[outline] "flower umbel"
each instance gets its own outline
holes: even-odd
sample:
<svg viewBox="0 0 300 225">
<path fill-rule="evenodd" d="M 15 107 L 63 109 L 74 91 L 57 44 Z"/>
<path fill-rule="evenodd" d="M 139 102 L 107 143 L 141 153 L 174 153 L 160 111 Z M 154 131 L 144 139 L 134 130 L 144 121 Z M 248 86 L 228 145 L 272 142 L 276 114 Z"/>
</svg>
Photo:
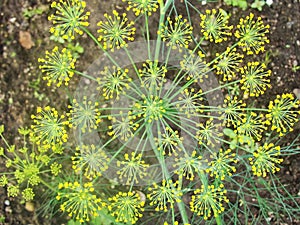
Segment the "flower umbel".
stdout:
<svg viewBox="0 0 300 225">
<path fill-rule="evenodd" d="M 101 122 L 100 115 L 99 105 L 98 102 L 93 102 L 95 101 L 88 100 L 86 96 L 84 96 L 82 101 L 79 101 L 75 99 L 72 100 L 73 105 L 68 107 L 71 109 L 69 113 L 67 113 L 71 126 L 75 128 L 79 128 L 83 133 L 87 131 L 90 132 L 93 130 L 97 129 L 99 123 Z"/>
<path fill-rule="evenodd" d="M 128 153 L 127 155 L 127 152 L 124 156 L 125 160 L 123 161 L 119 161 L 117 162 L 117 166 L 121 168 L 116 172 L 119 176 L 120 180 L 126 180 L 126 185 L 134 184 L 132 183 L 138 184 L 140 180 L 144 178 L 147 174 L 146 171 L 149 166 L 149 165 L 145 163 L 142 159 L 142 154 L 135 154 L 133 151 L 130 158 Z"/>
<path fill-rule="evenodd" d="M 47 106 L 43 109 L 40 107 L 37 108 L 37 113 L 36 115 L 32 115 L 31 118 L 32 118 L 34 123 L 31 127 L 34 131 L 29 135 L 36 137 L 37 141 L 37 143 L 50 144 L 54 145 L 57 144 L 61 145 L 62 143 L 66 142 L 68 137 L 65 126 L 68 123 L 63 121 L 64 117 L 64 115 L 59 116 L 58 111 L 54 108 L 52 108 L 48 106 Z"/>
<path fill-rule="evenodd" d="M 59 36 L 65 39 L 70 39 L 68 38 L 75 39 L 75 33 L 82 35 L 83 33 L 82 28 L 87 26 L 90 24 L 87 22 L 90 12 L 85 12 L 86 2 L 81 0 L 69 0 L 65 1 L 61 0 L 58 2 L 56 1 L 52 2 L 51 7 L 57 10 L 56 12 L 48 17 L 48 20 L 53 22 L 54 27 L 50 27 L 50 32 L 54 34 L 55 36 Z"/>
<path fill-rule="evenodd" d="M 271 70 L 266 70 L 266 66 L 265 64 L 261 64 L 258 62 L 248 62 L 247 66 L 244 66 L 244 67 L 239 70 L 241 70 L 242 78 L 240 81 L 242 85 L 241 89 L 244 90 L 244 94 L 257 97 L 260 95 L 264 94 L 264 93 L 266 89 L 271 87 L 269 78 L 271 75 Z"/>
<path fill-rule="evenodd" d="M 149 16 L 158 9 L 158 0 L 123 0 L 123 2 L 127 2 L 129 6 L 128 5 L 127 10 L 131 10 L 136 14 L 134 15 L 138 16 L 145 13 Z"/>
<path fill-rule="evenodd" d="M 105 205 L 100 198 L 97 197 L 94 190 L 93 183 L 89 182 L 87 183 L 81 184 L 76 181 L 74 183 L 68 182 L 60 183 L 58 186 L 59 191 L 56 197 L 56 199 L 61 201 L 60 209 L 64 212 L 68 213 L 68 215 L 81 223 L 91 221 L 91 219 L 98 216 L 98 212 Z"/>
<path fill-rule="evenodd" d="M 169 23 L 168 26 L 163 26 L 162 30 L 158 31 L 158 33 L 162 38 L 162 40 L 167 42 L 167 46 L 172 46 L 173 49 L 175 49 L 179 46 L 182 48 L 188 48 L 189 43 L 193 40 L 191 36 L 192 32 L 192 26 L 188 23 L 187 19 L 182 19 L 182 15 L 180 15 L 176 17 L 174 23 L 169 16 L 167 19 L 168 23 Z"/>
<path fill-rule="evenodd" d="M 75 172 L 77 172 L 84 171 L 84 175 L 88 178 L 93 178 L 100 177 L 104 171 L 108 170 L 108 158 L 104 150 L 99 147 L 97 147 L 94 145 L 82 145 L 79 147 L 77 147 L 76 151 L 75 156 L 72 157 L 73 168 Z"/>
<path fill-rule="evenodd" d="M 47 85 L 49 86 L 53 83 L 55 83 L 59 87 L 63 84 L 67 86 L 71 78 L 73 77 L 74 73 L 76 59 L 73 58 L 71 52 L 65 48 L 60 52 L 57 46 L 56 45 L 51 52 L 47 51 L 46 50 L 45 57 L 46 58 L 39 58 L 38 60 L 41 65 L 39 67 L 45 75 L 43 79 L 48 81 Z"/>
<path fill-rule="evenodd" d="M 262 21 L 262 18 L 260 16 L 255 22 L 254 18 L 254 14 L 250 13 L 251 14 L 245 18 L 247 19 L 241 18 L 239 24 L 238 26 L 237 24 L 237 29 L 235 33 L 235 35 L 239 40 L 238 45 L 242 47 L 243 51 L 247 52 L 248 56 L 249 55 L 254 53 L 257 54 L 260 52 L 264 51 L 264 47 L 265 43 L 269 43 L 269 39 L 266 36 L 267 33 L 269 33 L 269 25 L 264 25 Z"/>
<path fill-rule="evenodd" d="M 108 205 L 108 208 L 112 215 L 116 218 L 116 222 L 121 222 L 135 224 L 138 220 L 140 218 L 144 215 L 142 213 L 144 210 L 144 201 L 142 201 L 140 196 L 138 193 L 130 192 L 120 192 L 114 196 L 113 197 L 108 199 L 110 201 L 110 205 Z"/>
<path fill-rule="evenodd" d="M 134 23 L 133 21 L 129 22 L 126 13 L 123 13 L 121 16 L 117 11 L 113 10 L 113 15 L 103 14 L 107 21 L 101 21 L 97 24 L 100 28 L 97 32 L 100 34 L 98 40 L 103 43 L 103 48 L 105 49 L 109 49 L 113 52 L 116 47 L 118 49 L 127 45 L 126 42 L 128 41 L 132 41 L 134 40 L 133 36 L 135 33 L 135 28 L 133 27 Z"/>
<path fill-rule="evenodd" d="M 252 167 L 253 174 L 257 176 L 261 176 L 266 177 L 268 172 L 269 173 L 274 173 L 279 171 L 281 169 L 277 166 L 284 160 L 280 158 L 278 158 L 280 155 L 280 146 L 276 146 L 275 147 L 273 143 L 267 143 L 262 146 L 260 146 L 253 152 L 253 156 L 249 158 L 250 164 Z"/>
<path fill-rule="evenodd" d="M 158 211 L 162 211 L 167 212 L 169 207 L 170 208 L 174 208 L 174 204 L 181 201 L 180 198 L 181 200 L 182 193 L 180 189 L 176 188 L 176 184 L 173 183 L 172 180 L 163 180 L 161 185 L 159 185 L 155 183 L 154 182 L 153 187 L 149 187 L 148 190 L 151 192 L 146 196 L 151 200 L 150 204 L 151 206 L 155 206 L 155 210 Z"/>
<path fill-rule="evenodd" d="M 197 215 L 202 216 L 206 220 L 214 214 L 215 218 L 217 216 L 225 210 L 223 203 L 225 202 L 225 203 L 229 201 L 225 195 L 226 191 L 223 184 L 218 185 L 220 186 L 208 185 L 202 185 L 201 189 L 195 189 L 194 194 L 190 203 L 191 211 L 196 213 Z"/>
<path fill-rule="evenodd" d="M 219 9 L 219 11 L 217 14 L 217 10 L 213 9 L 211 10 L 206 10 L 206 14 L 201 14 L 200 16 L 201 20 L 200 25 L 202 29 L 201 31 L 203 34 L 206 40 L 208 40 L 211 42 L 219 43 L 223 41 L 226 41 L 228 36 L 231 36 L 231 30 L 234 26 L 228 26 L 229 15 L 222 9 Z"/>
<path fill-rule="evenodd" d="M 295 111 L 299 108 L 300 102 L 299 100 L 296 100 L 292 94 L 282 94 L 281 96 L 277 95 L 276 99 L 274 101 L 270 101 L 268 108 L 268 112 L 269 112 L 266 116 L 268 120 L 266 124 L 271 124 L 271 130 L 276 130 L 281 136 L 285 133 L 289 131 L 293 131 L 293 125 L 299 120 L 298 116 L 300 113 L 300 111 Z"/>
<path fill-rule="evenodd" d="M 107 99 L 117 98 L 118 99 L 120 94 L 125 94 L 125 89 L 129 89 L 129 84 L 132 80 L 132 79 L 128 77 L 127 72 L 128 74 L 128 68 L 123 71 L 120 69 L 114 66 L 112 67 L 105 67 L 103 71 L 100 72 L 101 76 L 101 78 L 97 78 L 97 80 L 99 85 L 100 86 L 96 89 L 102 91 L 102 95 Z"/>
</svg>

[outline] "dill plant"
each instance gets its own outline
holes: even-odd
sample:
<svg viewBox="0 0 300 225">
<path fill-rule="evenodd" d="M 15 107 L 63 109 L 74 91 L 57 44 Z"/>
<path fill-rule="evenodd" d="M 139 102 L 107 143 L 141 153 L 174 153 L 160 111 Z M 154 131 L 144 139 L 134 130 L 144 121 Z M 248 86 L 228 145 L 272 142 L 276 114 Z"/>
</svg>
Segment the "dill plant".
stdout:
<svg viewBox="0 0 300 225">
<path fill-rule="evenodd" d="M 251 221 L 255 223 L 262 219 L 266 220 L 271 211 L 278 220 L 282 212 L 274 206 L 279 202 L 284 208 L 283 212 L 291 218 L 300 212 L 298 203 L 294 200 L 295 208 L 285 202 L 291 196 L 276 176 L 285 155 L 291 155 L 300 152 L 295 147 L 281 147 L 279 143 L 280 138 L 293 130 L 293 126 L 299 119 L 299 102 L 292 94 L 284 93 L 275 97 L 264 107 L 255 106 L 255 98 L 261 97 L 270 86 L 271 70 L 252 57 L 263 52 L 268 42 L 269 26 L 264 24 L 260 17 L 256 18 L 252 14 L 240 19 L 239 23 L 231 26 L 230 15 L 223 9 L 202 11 L 188 1 L 184 1 L 187 16 L 180 15 L 174 0 L 123 0 L 127 6 L 127 13 L 114 10 L 97 23 L 98 31 L 94 34 L 89 29 L 87 4 L 81 0 L 52 1 L 53 14 L 48 18 L 53 25 L 50 30 L 54 35 L 66 39 L 75 39 L 80 35 L 86 34 L 103 53 L 104 65 L 93 65 L 91 69 L 81 73 L 76 68 L 76 61 L 68 49 L 55 46 L 51 52 L 46 51 L 45 57 L 39 59 L 40 67 L 49 85 L 68 86 L 73 76 L 79 76 L 90 82 L 79 89 L 70 100 L 67 112 L 59 113 L 57 109 L 47 106 L 43 108 L 38 107 L 30 128 L 19 132 L 30 137 L 30 146 L 16 149 L 8 144 L 0 132 L 6 145 L 0 153 L 5 158 L 9 173 L 2 173 L 0 185 L 7 187 L 9 196 L 16 196 L 21 192 L 25 201 L 32 200 L 40 184 L 54 192 L 53 206 L 80 224 L 88 224 L 100 218 L 114 224 L 200 224 L 203 220 L 210 224 L 245 224 Z M 133 49 L 138 19 L 145 22 L 145 44 L 136 45 Z M 155 13 L 159 18 L 156 40 L 150 40 L 150 27 Z M 251 204 L 263 209 L 258 219 L 251 211 Z M 193 23 L 190 16 L 192 12 L 199 15 L 200 23 Z M 208 57 L 207 52 L 222 43 L 213 57 Z M 265 199 L 260 195 L 261 190 L 270 194 L 276 200 Z M 8 182 L 8 176 L 15 178 L 15 183 Z M 255 203 L 248 202 L 249 197 L 257 199 Z M 204 41 L 210 42 L 209 46 L 201 47 Z M 238 215 L 243 215 L 246 221 L 241 221 Z M 68 172 L 63 174 L 58 173 L 63 169 Z"/>
</svg>

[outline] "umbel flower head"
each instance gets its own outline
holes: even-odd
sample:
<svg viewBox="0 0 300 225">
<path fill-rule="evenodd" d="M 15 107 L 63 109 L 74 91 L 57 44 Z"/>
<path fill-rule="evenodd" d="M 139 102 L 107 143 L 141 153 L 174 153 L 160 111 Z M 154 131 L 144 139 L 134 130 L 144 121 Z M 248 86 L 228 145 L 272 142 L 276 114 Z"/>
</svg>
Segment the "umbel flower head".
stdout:
<svg viewBox="0 0 300 225">
<path fill-rule="evenodd" d="M 134 183 L 137 184 L 147 175 L 146 171 L 149 166 L 149 165 L 145 163 L 142 159 L 142 154 L 136 154 L 135 152 L 131 152 L 131 158 L 127 152 L 124 156 L 125 160 L 121 161 L 117 161 L 117 165 L 120 169 L 117 172 L 121 181 L 126 180 L 126 185 L 129 185 Z"/>
<path fill-rule="evenodd" d="M 158 35 L 162 36 L 162 40 L 167 42 L 167 46 L 171 46 L 174 50 L 175 48 L 182 47 L 178 49 L 181 50 L 181 48 L 188 48 L 189 43 L 193 40 L 191 36 L 193 28 L 192 27 L 188 22 L 187 19 L 182 19 L 182 15 L 178 15 L 180 16 L 175 17 L 175 21 L 172 21 L 170 17 L 167 18 L 168 24 L 168 26 L 163 25 L 162 30 L 158 31 Z"/>
<path fill-rule="evenodd" d="M 268 108 L 268 113 L 266 116 L 268 120 L 265 122 L 269 125 L 271 125 L 271 130 L 274 130 L 278 132 L 281 137 L 285 133 L 291 131 L 293 131 L 293 125 L 299 120 L 298 116 L 300 113 L 299 109 L 300 101 L 294 98 L 295 97 L 291 94 L 287 93 L 288 94 L 277 95 L 275 100 L 274 101 L 270 101 Z"/>
<path fill-rule="evenodd" d="M 255 22 L 254 18 L 254 14 L 250 13 L 250 15 L 245 18 L 241 18 L 239 24 L 235 33 L 235 35 L 239 40 L 238 45 L 242 47 L 242 50 L 246 52 L 249 55 L 254 53 L 257 54 L 260 52 L 264 51 L 264 47 L 265 43 L 269 43 L 269 41 L 266 35 L 269 31 L 269 25 L 264 25 L 261 17 L 259 17 Z"/>
<path fill-rule="evenodd" d="M 82 35 L 83 33 L 82 29 L 90 24 L 87 22 L 90 12 L 85 12 L 86 2 L 81 0 L 60 0 L 58 1 L 52 1 L 51 7 L 55 9 L 55 13 L 49 16 L 47 20 L 52 21 L 54 26 L 50 28 L 50 32 L 54 34 L 55 36 L 60 37 L 64 39 L 70 39 L 68 38 L 75 39 L 75 33 Z"/>
<path fill-rule="evenodd" d="M 52 108 L 48 106 L 47 106 L 43 108 L 39 107 L 37 109 L 37 113 L 36 115 L 32 115 L 31 118 L 32 118 L 34 123 L 31 127 L 33 131 L 30 135 L 35 137 L 37 143 L 47 144 L 56 145 L 56 144 L 60 145 L 66 142 L 68 138 L 68 137 L 65 126 L 69 123 L 65 121 L 62 120 L 65 118 L 64 115 L 59 115 L 58 111 L 54 108 Z"/>
<path fill-rule="evenodd" d="M 70 111 L 67 115 L 69 117 L 70 125 L 75 128 L 79 128 L 83 133 L 87 131 L 90 132 L 93 130 L 97 129 L 98 125 L 101 121 L 100 116 L 99 103 L 94 101 L 88 100 L 86 96 L 84 96 L 82 101 L 79 101 L 75 99 L 74 98 L 72 102 L 73 104 L 74 105 L 70 106 L 69 105 Z"/>
<path fill-rule="evenodd" d="M 110 201 L 110 205 L 108 205 L 108 208 L 112 216 L 116 217 L 116 222 L 121 222 L 135 224 L 138 220 L 140 218 L 144 215 L 142 213 L 144 210 L 144 201 L 142 201 L 141 197 L 138 193 L 132 192 L 120 192 L 114 196 L 113 197 L 108 199 Z"/>
<path fill-rule="evenodd" d="M 98 212 L 106 205 L 101 199 L 96 196 L 94 186 L 93 188 L 93 183 L 89 182 L 83 184 L 76 182 L 68 182 L 60 183 L 58 186 L 59 191 L 56 197 L 57 201 L 61 201 L 60 210 L 67 213 L 71 217 L 77 221 L 81 223 L 88 222 L 99 215 Z"/>
<path fill-rule="evenodd" d="M 104 150 L 100 147 L 98 147 L 94 145 L 80 145 L 82 146 L 76 148 L 75 156 L 72 157 L 73 168 L 75 172 L 79 172 L 84 171 L 84 175 L 88 178 L 93 178 L 100 177 L 104 171 L 108 170 L 108 158 Z"/>
<path fill-rule="evenodd" d="M 203 216 L 204 220 L 206 220 L 213 215 L 216 217 L 217 216 L 222 213 L 225 209 L 224 205 L 223 204 L 228 202 L 229 201 L 225 195 L 226 191 L 223 184 L 219 184 L 218 186 L 203 184 L 200 189 L 195 190 L 190 203 L 191 211 L 195 213 L 199 216 Z"/>
<path fill-rule="evenodd" d="M 222 9 L 219 9 L 219 11 L 217 14 L 217 10 L 213 9 L 211 10 L 206 10 L 206 13 L 200 15 L 201 20 L 200 25 L 202 29 L 201 30 L 206 40 L 208 40 L 211 42 L 219 43 L 227 40 L 227 37 L 232 35 L 231 30 L 234 26 L 228 26 L 229 15 Z"/>
<path fill-rule="evenodd" d="M 242 75 L 242 79 L 240 81 L 242 85 L 241 89 L 244 90 L 244 94 L 257 97 L 263 94 L 266 90 L 266 89 L 271 87 L 269 78 L 271 75 L 271 70 L 266 70 L 266 66 L 264 63 L 260 64 L 259 62 L 249 62 L 248 61 L 247 66 L 242 67 L 240 70 Z"/>
<path fill-rule="evenodd" d="M 49 86 L 53 83 L 55 83 L 59 88 L 63 83 L 67 86 L 70 80 L 70 79 L 74 74 L 73 70 L 75 69 L 75 65 L 76 59 L 73 58 L 71 51 L 70 51 L 65 48 L 61 50 L 61 53 L 59 50 L 57 46 L 56 45 L 51 52 L 47 51 L 46 50 L 45 57 L 46 58 L 39 58 L 38 60 L 41 65 L 39 67 L 45 75 L 44 75 L 43 79 L 48 81 L 47 85 Z"/>
<path fill-rule="evenodd" d="M 149 187 L 147 190 L 151 192 L 146 196 L 151 200 L 150 205 L 150 206 L 154 206 L 156 211 L 162 211 L 167 212 L 169 208 L 173 209 L 176 202 L 180 202 L 181 200 L 182 193 L 180 189 L 181 188 L 176 187 L 176 183 L 173 183 L 172 180 L 163 180 L 161 185 L 156 184 L 158 183 L 153 183 L 153 187 Z"/>
<path fill-rule="evenodd" d="M 141 14 L 146 14 L 149 16 L 158 9 L 158 0 L 123 0 L 123 2 L 127 2 L 128 4 L 127 10 L 131 10 L 136 14 L 134 15 L 138 16 Z"/>
<path fill-rule="evenodd" d="M 249 158 L 250 164 L 252 167 L 253 174 L 257 176 L 261 176 L 266 177 L 268 172 L 269 173 L 274 173 L 279 171 L 281 169 L 277 166 L 284 160 L 280 158 L 278 158 L 280 155 L 280 146 L 276 146 L 275 147 L 273 143 L 266 143 L 262 146 L 260 146 L 253 152 L 253 156 Z"/>
<path fill-rule="evenodd" d="M 103 48 L 105 49 L 109 49 L 113 52 L 116 47 L 118 49 L 127 45 L 127 41 L 133 41 L 134 39 L 133 35 L 135 34 L 135 28 L 133 27 L 134 23 L 133 21 L 129 22 L 126 13 L 124 13 L 121 15 L 115 10 L 113 10 L 113 14 L 112 16 L 105 13 L 104 16 L 106 19 L 106 21 L 101 21 L 97 24 L 100 28 L 97 32 L 99 33 L 99 37 L 98 40 L 103 43 Z"/>
</svg>

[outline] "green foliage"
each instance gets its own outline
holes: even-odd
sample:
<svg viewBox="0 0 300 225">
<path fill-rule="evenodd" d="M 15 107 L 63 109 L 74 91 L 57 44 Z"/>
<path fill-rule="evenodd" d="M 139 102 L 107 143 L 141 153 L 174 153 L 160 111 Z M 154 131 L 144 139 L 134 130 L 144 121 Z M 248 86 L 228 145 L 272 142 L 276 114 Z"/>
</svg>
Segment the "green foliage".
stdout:
<svg viewBox="0 0 300 225">
<path fill-rule="evenodd" d="M 24 9 L 23 14 L 23 15 L 25 18 L 29 18 L 29 19 L 37 15 L 41 15 L 42 14 L 46 11 L 47 11 L 48 7 L 47 6 L 43 6 L 43 5 L 37 8 L 29 9 L 28 8 Z"/>
<path fill-rule="evenodd" d="M 239 7 L 244 10 L 246 9 L 248 5 L 247 0 L 224 0 L 224 2 L 228 5 L 236 6 Z"/>
</svg>

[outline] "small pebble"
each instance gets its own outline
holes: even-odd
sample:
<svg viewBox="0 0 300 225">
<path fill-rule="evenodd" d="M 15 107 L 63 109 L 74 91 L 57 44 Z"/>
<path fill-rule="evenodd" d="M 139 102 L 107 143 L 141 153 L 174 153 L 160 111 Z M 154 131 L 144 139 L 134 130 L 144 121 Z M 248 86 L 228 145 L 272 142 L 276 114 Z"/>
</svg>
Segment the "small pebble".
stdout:
<svg viewBox="0 0 300 225">
<path fill-rule="evenodd" d="M 299 100 L 300 98 L 300 89 L 298 88 L 297 88 L 293 90 L 293 92 Z"/>
<path fill-rule="evenodd" d="M 5 200 L 4 203 L 7 207 L 8 206 L 10 205 L 10 201 L 9 200 Z"/>
</svg>

